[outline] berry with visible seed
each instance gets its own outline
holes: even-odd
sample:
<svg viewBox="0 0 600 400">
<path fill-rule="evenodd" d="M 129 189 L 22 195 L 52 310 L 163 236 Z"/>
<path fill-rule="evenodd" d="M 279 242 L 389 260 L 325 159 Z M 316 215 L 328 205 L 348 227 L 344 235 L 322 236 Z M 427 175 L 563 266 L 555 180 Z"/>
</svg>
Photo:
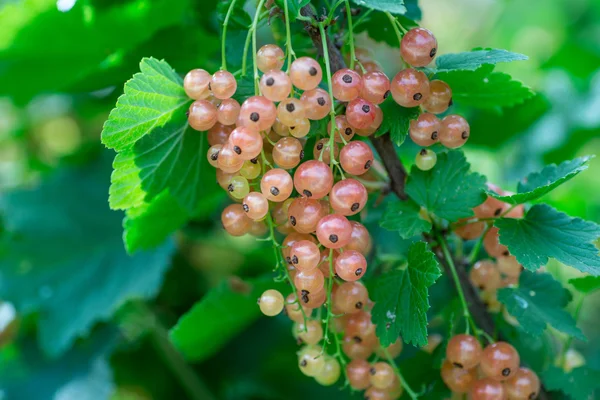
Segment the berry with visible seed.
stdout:
<svg viewBox="0 0 600 400">
<path fill-rule="evenodd" d="M 415 70 L 411 68 L 407 68 L 397 73 L 391 82 L 391 87 L 390 89 L 393 97 L 396 102 L 403 107 L 415 107 L 423 103 L 428 97 L 430 89 L 427 77 L 423 72 Z"/>
<path fill-rule="evenodd" d="M 365 143 L 361 141 L 352 141 L 343 147 L 340 153 L 340 163 L 343 169 L 348 173 L 354 175 L 361 175 L 368 171 L 373 164 L 374 158 L 371 148 Z"/>
<path fill-rule="evenodd" d="M 328 92 L 320 88 L 305 91 L 300 98 L 305 103 L 305 114 L 308 119 L 313 120 L 320 120 L 326 117 L 331 110 L 331 101 Z"/>
<path fill-rule="evenodd" d="M 365 99 L 357 98 L 348 103 L 346 110 L 346 118 L 349 125 L 356 129 L 366 129 L 375 121 L 376 113 L 374 105 Z"/>
<path fill-rule="evenodd" d="M 249 232 L 251 225 L 252 220 L 246 216 L 244 211 L 242 205 L 238 204 L 232 204 L 225 208 L 222 213 L 221 217 L 221 221 L 224 228 L 230 235 L 235 236 L 241 236 Z"/>
<path fill-rule="evenodd" d="M 340 101 L 348 102 L 357 98 L 360 94 L 362 87 L 362 78 L 358 73 L 352 70 L 345 68 L 346 69 L 341 69 L 335 72 L 332 77 L 332 90 L 333 97 Z"/>
<path fill-rule="evenodd" d="M 446 359 L 456 367 L 466 369 L 471 369 L 477 366 L 481 360 L 482 348 L 478 340 L 473 336 L 464 334 L 460 334 L 451 338 L 446 349 Z"/>
<path fill-rule="evenodd" d="M 383 72 L 377 71 L 372 72 L 368 72 L 362 76 L 362 86 L 360 94 L 361 97 L 375 105 L 380 104 L 391 94 L 390 89 L 390 80 Z"/>
<path fill-rule="evenodd" d="M 336 214 L 331 214 L 324 217 L 318 222 L 316 231 L 319 242 L 327 248 L 332 248 L 337 249 L 345 246 L 350 242 L 352 229 L 350 222 L 344 216 Z"/>
<path fill-rule="evenodd" d="M 487 346 L 483 351 L 480 363 L 481 371 L 488 377 L 497 381 L 504 381 L 511 378 L 518 370 L 520 361 L 519 354 L 513 346 L 505 342 L 497 342 Z"/>
<path fill-rule="evenodd" d="M 458 115 L 448 115 L 441 122 L 441 128 L 439 134 L 439 139 L 441 144 L 448 148 L 453 149 L 463 146 L 469 138 L 470 132 L 470 127 L 467 121 L 462 117 Z"/>
<path fill-rule="evenodd" d="M 418 168 L 423 171 L 427 171 L 432 169 L 436 165 L 437 161 L 437 156 L 435 152 L 429 149 L 421 149 L 417 154 L 415 159 L 415 163 Z"/>
<path fill-rule="evenodd" d="M 299 57 L 291 65 L 289 73 L 293 85 L 298 88 L 305 91 L 317 88 L 322 78 L 322 71 L 321 67 L 317 61 L 309 57 Z"/>
<path fill-rule="evenodd" d="M 367 267 L 367 263 L 365 257 L 357 251 L 351 250 L 346 250 L 336 258 L 335 267 L 335 271 L 338 276 L 345 281 L 355 281 L 361 278 L 365 274 Z"/>
<path fill-rule="evenodd" d="M 293 189 L 293 182 L 289 173 L 282 169 L 276 168 L 268 171 L 264 174 L 261 180 L 261 191 L 269 201 L 280 202 L 287 200 L 291 194 Z"/>
<path fill-rule="evenodd" d="M 414 143 L 423 147 L 427 147 L 439 141 L 439 135 L 441 128 L 441 122 L 435 115 L 428 113 L 423 113 L 415 120 L 411 120 L 410 123 L 409 134 Z"/>
<path fill-rule="evenodd" d="M 258 192 L 250 192 L 244 197 L 242 205 L 245 212 L 248 217 L 254 220 L 260 220 L 265 217 L 269 210 L 269 206 L 268 201 L 262 193 Z"/>
<path fill-rule="evenodd" d="M 261 77 L 259 84 L 260 90 L 264 97 L 274 102 L 279 102 L 284 100 L 291 94 L 292 84 L 290 78 L 286 73 L 280 70 L 270 70 Z"/>
<path fill-rule="evenodd" d="M 333 175 L 328 165 L 323 162 L 315 160 L 310 160 L 301 164 L 296 170 L 294 174 L 294 185 L 298 193 L 303 196 L 318 199 L 325 197 L 330 191 L 333 185 Z"/>
<path fill-rule="evenodd" d="M 434 36 L 429 30 L 422 28 L 413 28 L 404 35 L 401 41 L 400 50 L 402 58 L 410 65 L 416 67 L 425 67 L 432 61 L 437 53 L 437 41 Z"/>
<path fill-rule="evenodd" d="M 368 199 L 368 194 L 366 189 L 363 184 L 355 179 L 349 178 L 340 181 L 333 186 L 329 195 L 329 199 L 331 206 L 336 213 L 347 216 L 354 215 L 361 211 L 365 206 Z"/>
</svg>

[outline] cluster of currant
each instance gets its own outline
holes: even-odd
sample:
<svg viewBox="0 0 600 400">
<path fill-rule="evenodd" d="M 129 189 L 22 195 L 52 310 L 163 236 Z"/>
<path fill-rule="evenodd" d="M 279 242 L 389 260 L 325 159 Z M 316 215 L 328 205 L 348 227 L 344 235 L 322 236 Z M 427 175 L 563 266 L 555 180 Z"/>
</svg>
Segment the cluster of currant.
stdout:
<svg viewBox="0 0 600 400">
<path fill-rule="evenodd" d="M 488 255 L 494 259 L 489 259 L 478 261 L 469 272 L 471 283 L 480 290 L 480 295 L 490 311 L 499 312 L 502 308 L 501 304 L 497 299 L 497 290 L 501 288 L 516 285 L 523 268 L 521 264 L 509 252 L 507 248 L 499 242 L 498 227 L 487 227 L 487 222 L 480 220 L 503 216 L 509 218 L 522 218 L 524 213 L 523 205 L 515 206 L 505 203 L 489 195 L 485 202 L 473 209 L 476 218 L 481 219 L 476 222 L 466 223 L 468 219 L 457 222 L 458 226 L 454 232 L 465 240 L 477 239 L 483 235 L 483 245 Z M 488 183 L 488 189 L 500 195 L 506 196 L 514 193 L 505 191 L 494 185 Z"/>
<path fill-rule="evenodd" d="M 490 344 L 483 349 L 480 343 L 475 337 L 465 334 L 453 336 L 449 341 L 446 351 L 446 358 L 442 366 L 441 375 L 443 380 L 450 390 L 455 393 L 469 393 L 469 399 L 476 400 L 501 400 L 505 399 L 518 400 L 532 400 L 538 397 L 540 389 L 540 382 L 535 372 L 520 366 L 520 358 L 516 348 L 505 342 L 498 342 Z"/>
</svg>

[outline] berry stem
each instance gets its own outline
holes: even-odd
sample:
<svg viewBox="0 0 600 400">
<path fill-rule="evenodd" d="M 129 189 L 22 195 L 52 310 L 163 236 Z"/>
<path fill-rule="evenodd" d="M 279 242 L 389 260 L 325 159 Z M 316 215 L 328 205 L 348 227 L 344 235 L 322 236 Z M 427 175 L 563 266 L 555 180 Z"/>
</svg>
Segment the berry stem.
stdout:
<svg viewBox="0 0 600 400">
<path fill-rule="evenodd" d="M 397 24 L 397 21 L 395 17 L 389 12 L 385 12 L 386 15 L 390 21 L 391 24 L 393 29 L 396 34 L 399 44 L 401 43 L 403 34 L 401 33 Z"/>
<path fill-rule="evenodd" d="M 329 141 L 330 159 L 330 167 L 333 173 L 334 166 L 338 163 L 335 159 L 334 148 L 335 142 L 334 138 L 336 129 L 335 116 L 335 108 L 333 94 L 332 78 L 328 47 L 327 43 L 328 43 L 324 27 L 324 23 L 320 21 L 319 26 L 323 51 L 323 55 L 326 68 L 327 81 L 328 85 L 331 108 L 329 115 L 330 115 L 330 126 L 331 124 Z"/>
<path fill-rule="evenodd" d="M 570 349 L 572 345 L 574 338 L 573 336 L 569 336 L 564 345 L 560 356 L 558 359 L 558 364 L 557 366 L 562 368 L 566 360 L 567 353 Z M 578 300 L 574 313 L 573 317 L 576 323 L 578 321 L 581 310 L 586 296 L 585 294 L 581 294 Z"/>
<path fill-rule="evenodd" d="M 227 71 L 226 52 L 226 39 L 227 29 L 230 17 L 235 6 L 236 0 L 232 0 L 224 20 L 223 24 L 222 39 L 221 37 L 222 45 L 222 61 L 221 70 Z"/>
<path fill-rule="evenodd" d="M 288 4 L 288 0 L 284 0 L 284 8 L 286 28 L 286 41 L 287 63 L 287 72 L 289 73 L 292 61 L 292 56 L 296 59 L 295 53 L 292 47 L 291 32 L 289 16 Z"/>
<path fill-rule="evenodd" d="M 338 0 L 331 8 L 327 18 L 324 22 L 327 24 L 330 24 L 333 19 L 333 15 L 338 7 L 347 0 Z"/>
<path fill-rule="evenodd" d="M 258 21 L 260 20 L 260 11 L 263 7 L 265 0 L 259 0 L 254 18 L 251 29 L 252 35 L 253 62 L 254 79 L 255 93 L 260 95 L 259 80 L 256 56 L 257 52 L 256 33 Z"/>
<path fill-rule="evenodd" d="M 331 316 L 333 315 L 332 310 L 332 290 L 334 277 L 333 258 L 333 249 L 330 249 L 329 254 L 328 260 L 329 266 L 329 278 L 327 290 L 327 310 L 325 323 L 324 338 L 324 343 L 323 348 L 329 343 L 329 324 Z"/>
<path fill-rule="evenodd" d="M 382 350 L 385 355 L 387 360 L 394 370 L 399 380 L 401 385 L 404 389 L 410 398 L 414 400 L 418 399 L 418 395 L 411 388 L 408 384 L 403 377 L 401 372 L 394 359 L 390 354 L 386 347 L 381 346 Z"/>
<path fill-rule="evenodd" d="M 475 263 L 477 259 L 478 255 L 483 243 L 484 238 L 489 230 L 492 226 L 492 224 L 487 224 L 485 229 L 478 239 L 473 248 L 470 255 L 468 260 L 471 265 Z"/>
<path fill-rule="evenodd" d="M 241 67 L 242 72 L 241 75 L 244 76 L 246 75 L 247 67 L 247 58 L 250 42 L 252 30 L 250 29 L 247 34 L 244 46 L 243 54 L 242 59 L 242 69 Z"/>
<path fill-rule="evenodd" d="M 466 332 L 468 335 L 471 327 L 475 333 L 479 332 L 470 313 L 462 288 L 456 269 L 453 259 L 450 253 L 446 242 L 444 237 L 438 233 L 436 233 L 436 238 L 442 250 L 445 259 L 450 269 L 455 285 L 457 291 L 463 308 L 463 315 L 466 321 Z"/>
<path fill-rule="evenodd" d="M 350 48 L 351 56 L 349 69 L 354 70 L 354 66 L 356 58 L 355 52 L 355 48 L 353 30 L 353 24 L 350 5 L 349 0 L 345 0 L 348 25 L 349 36 Z"/>
</svg>

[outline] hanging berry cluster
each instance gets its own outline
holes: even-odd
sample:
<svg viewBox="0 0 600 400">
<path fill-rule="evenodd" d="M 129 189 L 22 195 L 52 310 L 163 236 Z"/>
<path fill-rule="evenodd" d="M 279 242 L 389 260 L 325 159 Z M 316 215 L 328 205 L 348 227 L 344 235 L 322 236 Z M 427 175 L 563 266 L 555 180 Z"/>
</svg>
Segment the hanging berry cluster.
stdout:
<svg viewBox="0 0 600 400">
<path fill-rule="evenodd" d="M 398 399 L 405 390 L 415 399 L 415 394 L 405 383 L 393 361 L 402 351 L 402 338 L 386 348 L 380 345 L 370 313 L 373 305 L 366 287 L 359 281 L 367 271 L 367 257 L 372 247 L 371 238 L 365 226 L 347 218 L 360 213 L 367 203 L 370 182 L 378 180 L 372 169 L 376 162 L 370 146 L 358 138 L 371 136 L 379 129 L 385 116 L 379 106 L 390 94 L 401 107 L 421 107 L 420 117 L 410 123 L 410 136 L 416 144 L 426 147 L 439 142 L 448 149 L 463 146 L 469 136 L 469 124 L 459 115 L 449 115 L 441 120 L 434 114 L 445 113 L 452 103 L 452 91 L 446 83 L 439 80 L 430 81 L 425 73 L 417 69 L 431 63 L 437 52 L 437 40 L 427 29 L 415 28 L 403 35 L 400 48 L 403 61 L 411 66 L 398 72 L 391 81 L 375 62 L 352 55 L 359 62 L 356 69 L 343 68 L 332 74 L 325 43 L 324 48 L 325 74 L 320 63 L 309 57 L 299 57 L 292 62 L 289 47 L 287 71 L 283 71 L 286 53 L 273 43 L 263 46 L 254 55 L 256 93 L 240 104 L 233 98 L 237 85 L 234 75 L 223 70 L 211 75 L 201 68 L 190 71 L 184 79 L 184 90 L 194 101 L 189 110 L 188 118 L 191 128 L 208 132 L 208 162 L 217 169 L 217 181 L 235 202 L 223 211 L 221 219 L 225 230 L 232 236 L 269 234 L 282 278 L 290 283 L 292 291 L 286 296 L 273 289 L 265 291 L 258 300 L 260 309 L 266 316 L 276 316 L 283 310 L 294 323 L 293 335 L 302 346 L 298 352 L 298 364 L 301 371 L 323 385 L 332 385 L 344 374 L 347 382 L 353 389 L 364 390 L 367 399 Z M 328 119 L 327 130 L 318 133 L 311 160 L 305 160 L 305 148 L 312 121 Z M 416 165 L 423 170 L 432 169 L 436 162 L 435 152 L 425 148 L 417 154 Z M 281 245 L 275 237 L 274 230 L 286 235 Z M 328 351 L 331 337 L 335 343 L 335 352 Z M 319 87 L 325 76 L 329 91 Z M 324 26 L 320 24 L 321 37 L 325 35 Z M 325 307 L 325 319 L 321 314 L 320 307 Z"/>
<path fill-rule="evenodd" d="M 469 399 L 504 399 L 525 400 L 537 398 L 540 388 L 540 380 L 534 372 L 526 368 L 520 368 L 520 359 L 519 354 L 514 347 L 505 342 L 498 342 L 490 344 L 483 349 L 478 340 L 472 335 L 460 334 L 453 337 L 449 340 L 446 351 L 446 358 L 441 369 L 441 376 L 446 385 L 455 393 L 469 393 Z"/>
</svg>

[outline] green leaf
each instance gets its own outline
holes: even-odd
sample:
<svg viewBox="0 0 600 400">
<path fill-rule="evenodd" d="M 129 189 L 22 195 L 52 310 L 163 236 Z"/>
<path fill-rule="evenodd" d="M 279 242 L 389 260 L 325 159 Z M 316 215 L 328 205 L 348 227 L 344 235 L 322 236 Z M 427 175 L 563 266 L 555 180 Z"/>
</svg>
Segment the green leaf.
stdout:
<svg viewBox="0 0 600 400">
<path fill-rule="evenodd" d="M 474 51 L 440 55 L 436 60 L 437 72 L 457 70 L 471 70 L 473 71 L 485 64 L 496 64 L 502 62 L 507 62 L 523 60 L 528 60 L 527 56 L 517 53 L 515 53 L 500 49 L 482 49 Z"/>
<path fill-rule="evenodd" d="M 181 207 L 174 198 L 170 196 L 168 192 L 164 192 L 159 195 L 150 203 L 145 203 L 139 207 L 131 208 L 126 211 L 126 216 L 123 222 L 124 233 L 123 237 L 127 251 L 133 253 L 138 250 L 148 250 L 160 245 L 175 231 L 183 226 L 186 222 L 189 216 L 186 210 Z"/>
<path fill-rule="evenodd" d="M 393 14 L 403 15 L 408 11 L 404 5 L 404 0 L 352 0 L 355 4 L 379 11 L 389 12 Z"/>
<path fill-rule="evenodd" d="M 287 1 L 289 15 L 292 22 L 296 20 L 296 18 L 300 13 L 300 9 L 310 3 L 310 0 L 275 0 L 275 2 L 280 9 L 284 11 L 285 4 L 283 4 Z"/>
<path fill-rule="evenodd" d="M 406 343 L 411 343 L 417 346 L 424 346 L 427 342 L 427 312 L 429 308 L 428 289 L 442 274 L 434 255 L 428 248 L 426 242 L 418 242 L 411 245 L 408 252 L 408 265 L 403 269 L 394 270 L 377 281 L 374 293 L 375 305 L 372 311 L 372 322 L 377 325 L 376 333 L 383 346 L 387 346 L 396 341 L 400 334 Z"/>
<path fill-rule="evenodd" d="M 421 218 L 419 205 L 412 200 L 402 201 L 397 200 L 389 203 L 381 221 L 380 222 L 380 226 L 388 230 L 397 231 L 403 239 L 408 239 L 421 234 L 424 232 L 429 232 L 432 226 L 430 222 Z"/>
<path fill-rule="evenodd" d="M 453 101 L 468 106 L 477 108 L 492 109 L 503 107 L 509 107 L 521 103 L 527 99 L 532 97 L 534 93 L 520 82 L 512 79 L 508 74 L 497 72 L 493 72 L 494 65 L 484 65 L 474 71 L 466 70 L 455 70 L 437 73 L 436 78 L 444 81 L 451 87 Z"/>
<path fill-rule="evenodd" d="M 580 173 L 588 168 L 588 161 L 594 156 L 585 156 L 570 161 L 566 161 L 557 166 L 556 164 L 548 165 L 538 172 L 531 173 L 518 184 L 517 194 L 506 196 L 501 196 L 494 192 L 488 190 L 488 195 L 492 196 L 504 202 L 515 205 L 536 200 L 568 181 Z"/>
<path fill-rule="evenodd" d="M 255 91 L 254 80 L 249 76 L 245 76 L 238 79 L 237 84 L 237 88 L 236 92 L 233 96 L 234 99 L 237 100 L 240 104 L 244 102 L 247 98 L 255 95 Z"/>
<path fill-rule="evenodd" d="M 212 289 L 185 314 L 181 317 L 175 326 L 170 330 L 170 338 L 174 345 L 184 356 L 188 360 L 197 362 L 207 358 L 219 350 L 230 340 L 258 318 L 261 314 L 256 301 L 266 289 L 276 289 L 285 294 L 288 289 L 286 283 L 275 283 L 270 277 L 259 279 L 251 280 L 246 283 L 248 287 L 247 293 L 241 288 L 233 288 L 229 281 L 224 281 Z"/>
<path fill-rule="evenodd" d="M 31 339 L 22 339 L 13 347 L 3 348 L 0 352 L 0 391 L 5 399 L 28 400 L 42 400 L 66 398 L 73 396 L 78 399 L 108 399 L 115 389 L 109 358 L 117 342 L 118 337 L 113 329 L 107 328 L 102 328 L 93 334 L 91 338 L 79 344 L 58 359 L 48 359 Z"/>
<path fill-rule="evenodd" d="M 173 117 L 177 113 L 185 112 L 192 100 L 188 98 L 183 88 L 183 79 L 163 60 L 159 61 L 153 58 L 144 58 L 140 63 L 141 72 L 136 74 L 125 84 L 124 93 L 117 102 L 116 108 L 112 110 L 102 132 L 102 143 L 108 147 L 120 151 L 130 148 L 136 141 L 152 132 L 157 128 L 164 127 Z"/>
<path fill-rule="evenodd" d="M 434 168 L 429 171 L 422 171 L 414 165 L 407 180 L 406 189 L 407 194 L 421 206 L 425 207 L 428 211 L 439 217 L 452 221 L 472 216 L 473 214 L 472 208 L 482 203 L 484 199 L 485 177 L 470 171 L 470 166 L 462 152 L 457 150 L 438 154 L 438 159 Z"/>
<path fill-rule="evenodd" d="M 520 276 L 518 288 L 503 288 L 498 291 L 498 300 L 504 304 L 508 312 L 517 319 L 522 329 L 528 333 L 540 336 L 545 330 L 549 324 L 556 329 L 584 341 L 586 336 L 577 328 L 575 319 L 564 309 L 571 299 L 570 293 L 548 274 L 535 273 L 524 270 Z"/>
<path fill-rule="evenodd" d="M 126 54 L 161 30 L 178 24 L 190 11 L 190 0 L 157 0 L 150 2 L 143 0 L 135 0 L 115 2 L 108 7 L 94 7 L 86 2 L 78 2 L 67 12 L 59 11 L 56 0 L 27 0 L 16 3 L 10 2 L 0 7 L 0 71 L 0 95 L 8 95 L 23 101 L 27 100 L 39 93 L 62 91 L 76 83 L 85 80 L 90 74 L 117 64 Z M 92 90 L 103 89 L 102 82 L 88 81 L 88 85 L 95 85 Z M 43 65 L 44 73 L 38 74 L 40 65 Z M 48 32 L 52 32 L 52 41 L 48 37 Z"/>
<path fill-rule="evenodd" d="M 400 44 L 391 24 L 385 13 L 377 12 L 373 12 L 355 27 L 355 32 L 360 33 L 366 31 L 369 37 L 378 42 L 383 42 L 394 48 L 399 48 Z M 403 26 L 407 29 L 418 26 L 415 22 L 403 16 L 399 17 Z M 413 13 L 419 12 L 420 17 L 420 11 L 416 5 Z M 410 12 L 409 4 L 406 5 Z"/>
<path fill-rule="evenodd" d="M 594 392 L 600 388 L 600 371 L 594 370 L 588 367 L 583 367 L 577 368 L 568 373 L 559 368 L 553 366 L 543 373 L 541 377 L 546 389 L 553 391 L 561 391 L 575 400 L 580 400 L 593 398 Z"/>
<path fill-rule="evenodd" d="M 132 257 L 128 256 L 122 245 L 121 213 L 112 211 L 107 207 L 106 198 L 110 169 L 107 157 L 90 165 L 61 170 L 37 188 L 9 193 L 0 198 L 0 207 L 8 234 L 0 244 L 3 256 L 0 260 L 0 298 L 12 302 L 22 315 L 39 313 L 38 338 L 43 349 L 53 357 L 65 352 L 78 337 L 88 334 L 95 322 L 108 320 L 119 306 L 131 298 L 151 298 L 158 292 L 169 263 L 174 244 L 166 242 L 152 252 L 140 252 Z"/>
<path fill-rule="evenodd" d="M 247 32 L 252 22 L 252 17 L 244 10 L 245 1 L 239 0 L 234 5 L 228 21 L 227 28 L 233 30 L 244 30 Z M 217 13 L 219 24 L 221 27 L 225 20 L 227 14 L 232 3 L 232 0 L 219 0 L 217 7 Z"/>
<path fill-rule="evenodd" d="M 594 292 L 600 289 L 600 276 L 584 276 L 586 277 L 574 278 L 567 281 L 572 285 L 573 285 L 576 290 L 582 293 L 587 294 Z"/>
<path fill-rule="evenodd" d="M 525 268 L 533 271 L 548 263 L 549 256 L 564 264 L 595 276 L 600 275 L 600 259 L 597 248 L 593 243 L 600 235 L 600 226 L 592 222 L 570 217 L 545 204 L 537 204 L 531 208 L 523 219 L 500 218 L 495 222 L 495 226 L 499 228 L 500 243 L 506 245 L 511 253 Z"/>
<path fill-rule="evenodd" d="M 404 141 L 408 133 L 410 122 L 410 120 L 417 119 L 420 113 L 420 107 L 410 108 L 406 108 L 399 106 L 391 97 L 380 105 L 382 112 L 386 116 L 378 130 L 375 134 L 376 137 L 389 133 L 392 140 L 399 147 Z"/>
</svg>

